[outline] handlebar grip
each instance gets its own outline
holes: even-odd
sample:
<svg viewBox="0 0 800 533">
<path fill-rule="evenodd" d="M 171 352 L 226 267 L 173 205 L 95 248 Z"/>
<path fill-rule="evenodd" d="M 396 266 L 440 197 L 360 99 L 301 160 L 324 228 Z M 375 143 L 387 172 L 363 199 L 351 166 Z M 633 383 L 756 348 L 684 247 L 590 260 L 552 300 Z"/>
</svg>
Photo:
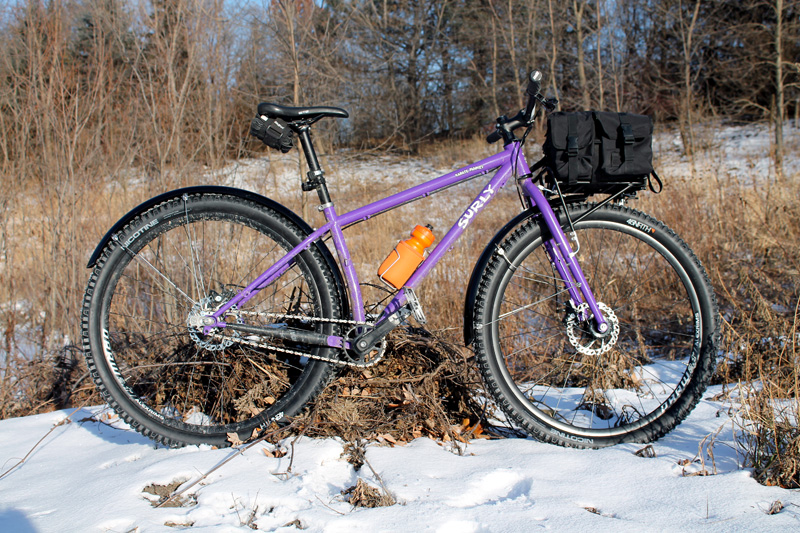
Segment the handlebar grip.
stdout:
<svg viewBox="0 0 800 533">
<path fill-rule="evenodd" d="M 496 131 L 486 137 L 486 139 L 487 143 L 492 144 L 502 139 L 502 137 L 500 133 Z"/>
<path fill-rule="evenodd" d="M 539 92 L 541 88 L 541 82 L 542 76 L 541 71 L 535 70 L 530 73 L 528 81 L 528 85 L 526 91 L 529 96 L 536 96 Z"/>
<path fill-rule="evenodd" d="M 534 106 L 536 101 L 536 97 L 541 89 L 541 83 L 542 75 L 540 71 L 534 69 L 528 77 L 528 83 L 526 91 L 528 96 L 528 100 L 525 112 L 526 121 L 531 121 Z"/>
</svg>

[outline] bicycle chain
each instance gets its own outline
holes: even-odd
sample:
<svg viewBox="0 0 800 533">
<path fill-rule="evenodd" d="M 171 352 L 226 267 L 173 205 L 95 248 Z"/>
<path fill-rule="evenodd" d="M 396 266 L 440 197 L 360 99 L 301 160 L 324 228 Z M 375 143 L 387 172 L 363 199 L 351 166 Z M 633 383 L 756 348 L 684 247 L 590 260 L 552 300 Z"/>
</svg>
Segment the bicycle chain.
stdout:
<svg viewBox="0 0 800 533">
<path fill-rule="evenodd" d="M 360 363 L 338 358 L 326 357 L 270 344 L 263 342 L 258 342 L 235 336 L 235 343 L 244 344 L 258 348 L 272 350 L 344 366 L 356 368 L 366 368 L 375 365 L 382 359 L 383 351 L 371 361 Z M 300 320 L 311 322 L 319 322 L 345 324 L 355 327 L 364 326 L 373 327 L 375 323 L 340 319 L 326 318 L 303 315 L 296 315 L 276 313 L 263 313 L 238 310 L 236 314 L 272 319 Z M 207 336 L 224 341 L 230 341 L 233 337 L 210 332 Z M 339 347 L 341 351 L 345 352 L 345 348 Z M 385 339 L 383 343 L 385 349 Z"/>
</svg>

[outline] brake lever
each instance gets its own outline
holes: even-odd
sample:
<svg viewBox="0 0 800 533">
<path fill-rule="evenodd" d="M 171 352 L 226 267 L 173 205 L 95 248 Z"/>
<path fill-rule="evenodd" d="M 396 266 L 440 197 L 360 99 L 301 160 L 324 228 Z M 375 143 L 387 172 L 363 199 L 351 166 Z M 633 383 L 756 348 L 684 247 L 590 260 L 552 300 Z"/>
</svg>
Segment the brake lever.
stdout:
<svg viewBox="0 0 800 533">
<path fill-rule="evenodd" d="M 558 103 L 558 99 L 553 97 L 549 98 L 544 98 L 541 94 L 537 94 L 536 97 L 537 101 L 545 108 L 549 111 L 553 111 L 556 107 Z"/>
</svg>

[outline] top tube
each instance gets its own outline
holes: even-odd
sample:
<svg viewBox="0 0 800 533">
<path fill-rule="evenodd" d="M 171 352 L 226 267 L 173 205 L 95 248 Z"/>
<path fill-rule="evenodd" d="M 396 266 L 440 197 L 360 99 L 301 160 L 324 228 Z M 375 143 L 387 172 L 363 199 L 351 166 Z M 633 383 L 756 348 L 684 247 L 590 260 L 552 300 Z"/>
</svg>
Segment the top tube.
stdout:
<svg viewBox="0 0 800 533">
<path fill-rule="evenodd" d="M 523 175 L 529 174 L 529 168 L 522 152 L 521 143 L 513 142 L 506 145 L 504 151 L 499 154 L 502 164 L 496 173 L 441 240 L 438 246 L 430 253 L 428 257 L 409 279 L 405 285 L 414 288 L 421 281 L 451 247 L 477 216 L 494 197 L 497 192 L 502 188 L 515 173 Z"/>
<path fill-rule="evenodd" d="M 447 188 L 470 180 L 495 170 L 507 162 L 509 155 L 504 151 L 446 174 L 377 201 L 371 203 L 336 217 L 335 221 L 343 227 L 367 220 L 372 217 L 414 201 L 424 198 Z"/>
</svg>

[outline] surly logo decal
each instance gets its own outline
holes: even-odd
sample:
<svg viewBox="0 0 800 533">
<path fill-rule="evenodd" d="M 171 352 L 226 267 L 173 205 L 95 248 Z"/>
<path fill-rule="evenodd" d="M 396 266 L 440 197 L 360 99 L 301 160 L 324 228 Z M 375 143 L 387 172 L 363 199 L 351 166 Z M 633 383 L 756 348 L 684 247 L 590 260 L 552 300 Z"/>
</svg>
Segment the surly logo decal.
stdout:
<svg viewBox="0 0 800 533">
<path fill-rule="evenodd" d="M 655 233 L 655 229 L 648 225 L 637 220 L 633 219 L 628 219 L 627 222 L 630 225 L 647 233 L 651 233 L 651 234 Z"/>
<path fill-rule="evenodd" d="M 458 221 L 458 226 L 462 229 L 466 229 L 471 220 L 493 196 L 495 192 L 491 185 L 487 185 L 486 189 L 484 189 L 479 197 L 470 206 Z"/>
</svg>

